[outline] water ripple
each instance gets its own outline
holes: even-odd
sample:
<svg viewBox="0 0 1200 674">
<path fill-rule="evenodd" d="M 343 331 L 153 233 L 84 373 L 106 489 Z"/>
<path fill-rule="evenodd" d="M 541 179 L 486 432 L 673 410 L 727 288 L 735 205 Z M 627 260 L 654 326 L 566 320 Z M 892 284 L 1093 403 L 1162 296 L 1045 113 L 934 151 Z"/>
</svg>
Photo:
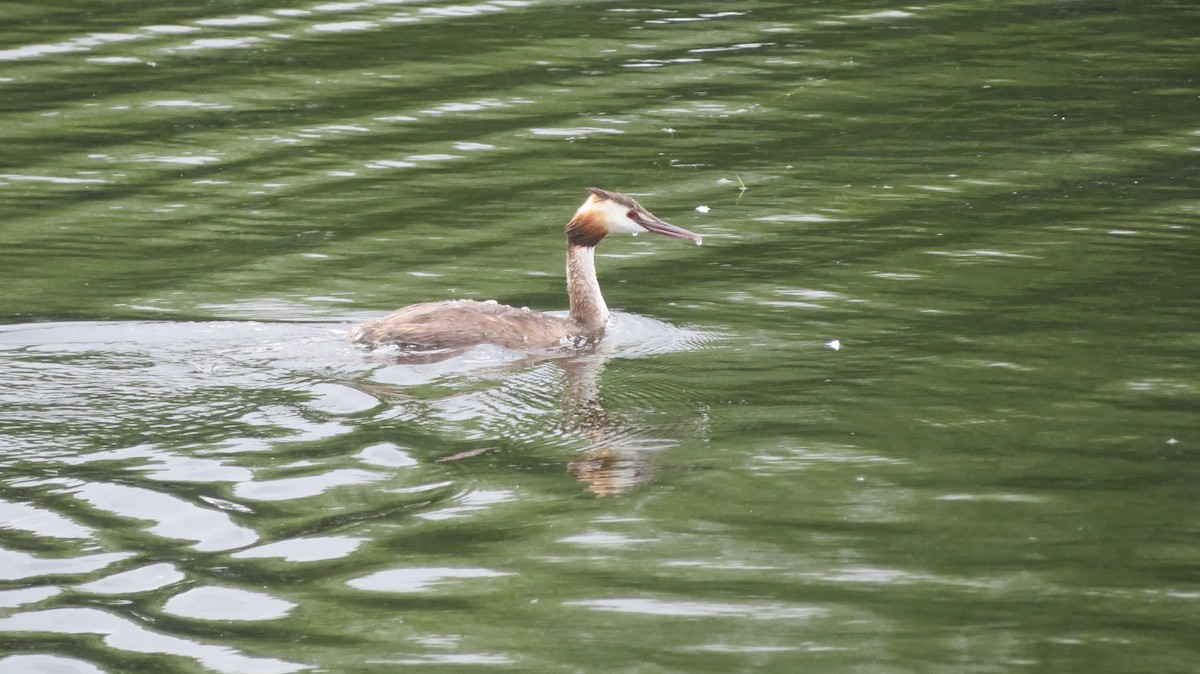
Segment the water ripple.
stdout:
<svg viewBox="0 0 1200 674">
<path fill-rule="evenodd" d="M 241 498 L 259 501 L 283 501 L 310 498 L 335 488 L 350 485 L 362 485 L 383 480 L 386 476 L 379 473 L 355 469 L 338 469 L 315 475 L 269 480 L 258 480 L 243 482 L 235 486 L 234 493 Z"/>
<path fill-rule="evenodd" d="M 13 655 L 0 658 L 0 674 L 106 674 L 103 670 L 92 664 L 78 659 L 59 656 L 40 654 L 30 654 L 26 655 Z"/>
<path fill-rule="evenodd" d="M 818 608 L 785 606 L 776 604 L 740 604 L 712 602 L 668 600 L 632 597 L 573 601 L 563 602 L 568 606 L 578 606 L 597 611 L 676 617 L 730 617 L 757 620 L 808 620 L 826 615 L 827 611 Z"/>
<path fill-rule="evenodd" d="M 29 604 L 38 603 L 55 596 L 62 592 L 61 588 L 53 586 L 43 586 L 39 587 L 30 587 L 12 590 L 0 590 L 0 608 L 15 608 Z"/>
<path fill-rule="evenodd" d="M 458 568 L 440 567 L 438 568 L 403 568 L 384 570 L 361 578 L 350 580 L 347 584 L 357 589 L 370 591 L 403 593 L 424 592 L 448 586 L 451 582 L 463 579 L 492 578 L 513 575 L 484 568 Z"/>
<path fill-rule="evenodd" d="M 98 594 L 113 595 L 127 595 L 153 591 L 186 580 L 185 574 L 169 563 L 159 563 L 144 566 L 117 573 L 77 586 L 78 591 Z"/>
<path fill-rule="evenodd" d="M 351 555 L 363 543 L 365 539 L 342 536 L 319 536 L 279 541 L 239 551 L 231 555 L 232 558 L 239 559 L 277 558 L 296 563 L 322 561 L 341 558 Z"/>
<path fill-rule="evenodd" d="M 183 617 L 219 621 L 257 621 L 278 619 L 287 615 L 296 605 L 292 602 L 282 600 L 263 593 L 224 587 L 205 586 L 190 589 L 169 599 L 163 606 L 163 612 Z"/>
<path fill-rule="evenodd" d="M 204 666 L 226 674 L 286 674 L 303 670 L 306 666 L 279 659 L 249 657 L 230 647 L 205 644 L 156 632 L 106 611 L 92 608 L 61 608 L 15 614 L 0 620 L 0 631 L 17 632 L 32 632 L 63 635 L 90 634 L 101 635 L 105 644 L 111 648 L 134 653 L 164 654 L 195 660 Z"/>
<path fill-rule="evenodd" d="M 94 537 L 95 531 L 88 527 L 78 524 L 64 516 L 29 504 L 0 500 L 0 521 L 4 529 L 17 529 L 43 536 L 62 539 L 88 539 Z"/>
<path fill-rule="evenodd" d="M 100 482 L 91 482 L 77 487 L 74 491 L 77 496 L 94 507 L 125 517 L 157 522 L 148 531 L 156 535 L 168 538 L 196 541 L 195 549 L 201 551 L 227 550 L 246 546 L 258 540 L 258 536 L 254 531 L 234 524 L 229 515 L 196 506 L 177 497 L 144 488 Z"/>
<path fill-rule="evenodd" d="M 0 580 L 17 580 L 44 576 L 67 575 L 75 575 L 93 572 L 133 556 L 132 553 L 100 553 L 70 558 L 44 558 L 27 553 L 4 549 L 0 549 Z"/>
</svg>

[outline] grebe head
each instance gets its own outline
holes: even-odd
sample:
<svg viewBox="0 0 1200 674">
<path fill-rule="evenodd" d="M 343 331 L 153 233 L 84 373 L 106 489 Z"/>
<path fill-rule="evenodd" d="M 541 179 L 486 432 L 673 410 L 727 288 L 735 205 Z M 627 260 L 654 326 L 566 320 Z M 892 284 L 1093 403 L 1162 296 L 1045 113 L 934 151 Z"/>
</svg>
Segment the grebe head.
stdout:
<svg viewBox="0 0 1200 674">
<path fill-rule="evenodd" d="M 644 232 L 650 232 L 670 237 L 695 241 L 698 245 L 703 241 L 701 236 L 682 228 L 670 224 L 655 216 L 629 196 L 596 188 L 589 188 L 590 195 L 567 224 L 565 229 L 569 241 L 577 245 L 592 247 L 610 233 L 626 233 L 635 235 Z"/>
</svg>

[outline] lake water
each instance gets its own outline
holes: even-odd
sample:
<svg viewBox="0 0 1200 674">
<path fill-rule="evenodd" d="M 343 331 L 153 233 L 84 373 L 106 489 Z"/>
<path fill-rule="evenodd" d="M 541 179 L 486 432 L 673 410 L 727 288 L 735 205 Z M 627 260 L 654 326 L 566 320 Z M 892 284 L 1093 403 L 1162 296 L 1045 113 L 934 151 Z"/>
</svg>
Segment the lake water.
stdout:
<svg viewBox="0 0 1200 674">
<path fill-rule="evenodd" d="M 1200 167 L 1200 10 L 1194 2 L 1024 1 L 914 5 L 820 2 L 666 3 L 370 0 L 271 6 L 217 1 L 200 4 L 5 4 L 0 26 L 0 673 L 517 671 L 524 672 L 1193 672 L 1200 655 Z M 585 352 L 523 353 L 484 347 L 438 361 L 357 349 L 344 338 L 351 324 L 416 301 L 461 297 L 564 310 L 562 226 L 592 186 L 632 193 L 660 217 L 704 235 L 704 247 L 659 237 L 609 237 L 598 250 L 601 283 L 615 312 L 609 340 Z"/>
</svg>

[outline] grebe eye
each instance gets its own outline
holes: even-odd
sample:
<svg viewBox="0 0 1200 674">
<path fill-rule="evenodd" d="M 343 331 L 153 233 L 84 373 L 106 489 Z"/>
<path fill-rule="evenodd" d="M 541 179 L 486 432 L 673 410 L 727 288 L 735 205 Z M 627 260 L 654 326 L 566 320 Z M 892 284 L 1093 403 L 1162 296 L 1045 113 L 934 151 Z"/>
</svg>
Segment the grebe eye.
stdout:
<svg viewBox="0 0 1200 674">
<path fill-rule="evenodd" d="M 637 216 L 637 215 L 636 211 L 632 210 L 631 210 L 627 212 L 627 217 L 632 220 L 636 220 Z"/>
</svg>

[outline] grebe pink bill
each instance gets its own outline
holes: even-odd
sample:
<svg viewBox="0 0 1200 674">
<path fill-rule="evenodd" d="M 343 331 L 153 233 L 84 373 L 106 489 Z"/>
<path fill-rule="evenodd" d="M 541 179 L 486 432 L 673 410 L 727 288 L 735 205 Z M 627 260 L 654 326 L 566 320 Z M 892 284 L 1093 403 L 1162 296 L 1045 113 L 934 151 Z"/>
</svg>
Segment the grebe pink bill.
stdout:
<svg viewBox="0 0 1200 674">
<path fill-rule="evenodd" d="M 565 226 L 567 242 L 566 271 L 570 312 L 565 318 L 500 304 L 494 301 L 454 300 L 419 303 L 402 308 L 379 319 L 362 323 L 352 330 L 350 336 L 357 343 L 369 346 L 395 345 L 408 349 L 458 349 L 484 344 L 514 349 L 540 349 L 565 344 L 583 345 L 596 342 L 603 337 L 609 316 L 597 279 L 594 261 L 595 246 L 610 233 L 638 234 L 645 232 L 702 243 L 702 236 L 660 220 L 629 196 L 589 187 L 589 196 Z"/>
</svg>

